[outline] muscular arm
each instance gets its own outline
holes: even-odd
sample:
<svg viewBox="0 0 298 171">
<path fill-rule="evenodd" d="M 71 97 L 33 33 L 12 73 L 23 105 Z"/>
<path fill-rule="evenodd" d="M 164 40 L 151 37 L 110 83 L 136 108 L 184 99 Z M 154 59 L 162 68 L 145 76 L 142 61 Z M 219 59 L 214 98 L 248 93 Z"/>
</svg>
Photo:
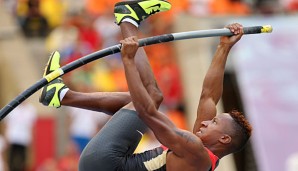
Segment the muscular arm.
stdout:
<svg viewBox="0 0 298 171">
<path fill-rule="evenodd" d="M 127 52 L 129 48 L 125 42 L 121 42 L 123 43 L 122 53 L 122 57 L 127 81 L 133 104 L 140 117 L 146 124 L 152 130 L 159 141 L 164 145 L 171 149 L 177 156 L 181 157 L 185 157 L 195 159 L 199 158 L 209 164 L 208 154 L 206 152 L 200 139 L 190 132 L 180 130 L 173 124 L 167 116 L 161 113 L 157 110 L 156 106 L 147 91 L 143 84 L 138 71 L 133 57 L 134 53 Z"/>
<path fill-rule="evenodd" d="M 205 120 L 211 120 L 216 114 L 216 106 L 222 94 L 223 88 L 223 83 L 224 71 L 227 58 L 228 54 L 230 50 L 230 47 L 225 45 L 218 45 L 218 46 L 211 64 L 208 70 L 204 80 L 201 95 L 200 100 L 197 111 L 197 119 L 195 123 L 194 130 L 195 133 L 201 126 L 201 122 Z"/>
<path fill-rule="evenodd" d="M 223 83 L 225 67 L 228 55 L 231 49 L 236 42 L 240 40 L 241 36 L 243 35 L 242 26 L 239 24 L 234 24 L 227 26 L 235 35 L 230 37 L 224 36 L 220 38 L 220 43 L 218 46 L 210 66 L 205 77 L 203 84 L 200 100 L 197 111 L 197 118 L 192 132 L 196 132 L 201 126 L 201 122 L 205 120 L 210 120 L 216 116 L 217 111 L 216 106 L 220 99 L 222 95 L 223 89 Z"/>
</svg>

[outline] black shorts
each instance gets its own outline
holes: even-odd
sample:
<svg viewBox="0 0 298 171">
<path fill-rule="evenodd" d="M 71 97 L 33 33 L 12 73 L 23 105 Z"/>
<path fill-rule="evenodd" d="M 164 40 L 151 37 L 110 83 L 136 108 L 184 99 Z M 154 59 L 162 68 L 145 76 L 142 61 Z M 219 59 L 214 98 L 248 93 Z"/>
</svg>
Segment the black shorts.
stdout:
<svg viewBox="0 0 298 171">
<path fill-rule="evenodd" d="M 136 111 L 132 110 L 125 109 L 121 109 L 106 124 L 88 144 L 83 151 L 80 158 L 79 165 L 79 171 L 143 171 L 147 171 L 144 162 L 152 159 L 164 153 L 162 148 L 158 148 L 138 154 L 133 154 L 141 139 L 143 134 L 147 131 L 147 126 L 143 122 L 137 115 Z"/>
</svg>

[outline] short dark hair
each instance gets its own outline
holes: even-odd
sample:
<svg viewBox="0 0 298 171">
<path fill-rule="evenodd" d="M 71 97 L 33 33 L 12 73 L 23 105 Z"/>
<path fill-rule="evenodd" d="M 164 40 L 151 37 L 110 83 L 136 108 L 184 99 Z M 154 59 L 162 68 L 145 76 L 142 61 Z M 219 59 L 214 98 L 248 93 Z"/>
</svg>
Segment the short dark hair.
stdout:
<svg viewBox="0 0 298 171">
<path fill-rule="evenodd" d="M 232 151 L 235 152 L 242 150 L 242 149 L 248 141 L 251 135 L 252 131 L 252 127 L 249 122 L 244 116 L 243 113 L 242 113 L 235 109 L 234 109 L 230 111 L 229 114 L 233 119 L 235 124 L 233 124 L 234 130 L 234 135 L 236 139 L 234 143 L 233 142 L 234 147 L 231 148 L 233 148 Z"/>
</svg>

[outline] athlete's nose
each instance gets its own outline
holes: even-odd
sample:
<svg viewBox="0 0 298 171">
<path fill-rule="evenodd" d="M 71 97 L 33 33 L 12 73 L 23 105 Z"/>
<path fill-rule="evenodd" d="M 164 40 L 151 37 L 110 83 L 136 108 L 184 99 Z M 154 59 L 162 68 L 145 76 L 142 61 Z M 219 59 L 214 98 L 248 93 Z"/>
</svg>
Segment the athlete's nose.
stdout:
<svg viewBox="0 0 298 171">
<path fill-rule="evenodd" d="M 207 127 L 209 123 L 208 121 L 203 121 L 201 122 L 202 126 Z"/>
</svg>

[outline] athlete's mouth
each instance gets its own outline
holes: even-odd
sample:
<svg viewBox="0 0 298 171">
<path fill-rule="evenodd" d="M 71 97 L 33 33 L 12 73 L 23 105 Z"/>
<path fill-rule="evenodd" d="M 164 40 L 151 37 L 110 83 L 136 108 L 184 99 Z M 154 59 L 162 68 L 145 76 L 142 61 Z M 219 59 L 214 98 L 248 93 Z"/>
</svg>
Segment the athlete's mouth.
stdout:
<svg viewBox="0 0 298 171">
<path fill-rule="evenodd" d="M 196 133 L 198 136 L 202 134 L 202 130 L 201 129 Z"/>
<path fill-rule="evenodd" d="M 200 128 L 198 134 L 202 134 L 203 133 L 202 128 Z"/>
</svg>

